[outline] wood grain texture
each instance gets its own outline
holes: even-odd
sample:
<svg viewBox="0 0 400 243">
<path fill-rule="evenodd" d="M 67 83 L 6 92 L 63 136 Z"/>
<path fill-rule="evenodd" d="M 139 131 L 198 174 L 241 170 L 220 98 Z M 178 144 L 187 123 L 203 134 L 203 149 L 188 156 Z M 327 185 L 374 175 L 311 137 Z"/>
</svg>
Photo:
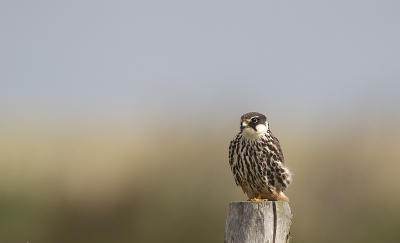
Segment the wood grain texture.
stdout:
<svg viewBox="0 0 400 243">
<path fill-rule="evenodd" d="M 292 217 L 291 211 L 288 202 L 277 201 L 259 202 L 254 202 L 247 201 L 243 202 L 231 202 L 229 205 L 229 210 L 226 222 L 225 236 L 224 243 L 244 243 L 248 242 L 255 243 L 288 243 L 290 239 L 290 228 Z"/>
</svg>

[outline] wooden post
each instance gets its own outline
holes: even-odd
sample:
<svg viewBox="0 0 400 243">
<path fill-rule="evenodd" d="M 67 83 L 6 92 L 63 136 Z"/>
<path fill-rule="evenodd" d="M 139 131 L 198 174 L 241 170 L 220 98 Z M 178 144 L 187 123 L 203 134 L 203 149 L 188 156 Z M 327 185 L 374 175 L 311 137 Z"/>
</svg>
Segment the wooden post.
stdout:
<svg viewBox="0 0 400 243">
<path fill-rule="evenodd" d="M 247 201 L 243 202 L 231 202 L 229 205 L 229 210 L 226 222 L 225 236 L 224 243 L 244 243 L 248 242 L 255 243 L 288 243 L 290 239 L 290 228 L 292 217 L 291 211 L 288 202 L 278 201 L 256 202 Z"/>
</svg>

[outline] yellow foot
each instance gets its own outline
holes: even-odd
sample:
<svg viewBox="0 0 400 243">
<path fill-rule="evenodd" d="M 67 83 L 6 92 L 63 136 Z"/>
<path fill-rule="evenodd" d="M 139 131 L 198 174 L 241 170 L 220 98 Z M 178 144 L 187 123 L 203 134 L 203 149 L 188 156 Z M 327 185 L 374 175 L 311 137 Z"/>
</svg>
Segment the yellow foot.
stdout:
<svg viewBox="0 0 400 243">
<path fill-rule="evenodd" d="M 261 196 L 257 196 L 259 197 L 252 198 L 247 201 L 258 202 L 265 202 L 269 200 L 267 199 L 262 199 Z"/>
</svg>

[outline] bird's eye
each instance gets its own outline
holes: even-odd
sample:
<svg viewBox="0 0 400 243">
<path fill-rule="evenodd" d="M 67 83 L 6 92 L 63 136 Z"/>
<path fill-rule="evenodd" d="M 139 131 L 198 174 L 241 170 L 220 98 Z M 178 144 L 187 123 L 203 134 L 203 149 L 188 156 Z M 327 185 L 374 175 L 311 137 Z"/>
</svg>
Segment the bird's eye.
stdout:
<svg viewBox="0 0 400 243">
<path fill-rule="evenodd" d="M 252 124 L 253 123 L 257 123 L 258 121 L 258 119 L 254 117 L 252 118 L 251 119 Z"/>
</svg>

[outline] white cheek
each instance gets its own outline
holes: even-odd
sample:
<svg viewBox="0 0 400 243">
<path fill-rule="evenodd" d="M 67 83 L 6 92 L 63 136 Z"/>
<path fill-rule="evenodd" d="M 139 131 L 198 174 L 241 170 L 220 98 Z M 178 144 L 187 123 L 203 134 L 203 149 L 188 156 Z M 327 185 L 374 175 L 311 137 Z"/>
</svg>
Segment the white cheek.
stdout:
<svg viewBox="0 0 400 243">
<path fill-rule="evenodd" d="M 246 139 L 251 140 L 257 139 L 267 132 L 267 127 L 264 125 L 260 124 L 256 126 L 257 131 L 256 131 L 252 128 L 251 127 L 247 127 L 243 130 L 243 134 Z"/>
<path fill-rule="evenodd" d="M 267 127 L 265 125 L 261 124 L 260 124 L 256 126 L 257 133 L 259 134 L 263 134 L 267 132 Z"/>
</svg>

